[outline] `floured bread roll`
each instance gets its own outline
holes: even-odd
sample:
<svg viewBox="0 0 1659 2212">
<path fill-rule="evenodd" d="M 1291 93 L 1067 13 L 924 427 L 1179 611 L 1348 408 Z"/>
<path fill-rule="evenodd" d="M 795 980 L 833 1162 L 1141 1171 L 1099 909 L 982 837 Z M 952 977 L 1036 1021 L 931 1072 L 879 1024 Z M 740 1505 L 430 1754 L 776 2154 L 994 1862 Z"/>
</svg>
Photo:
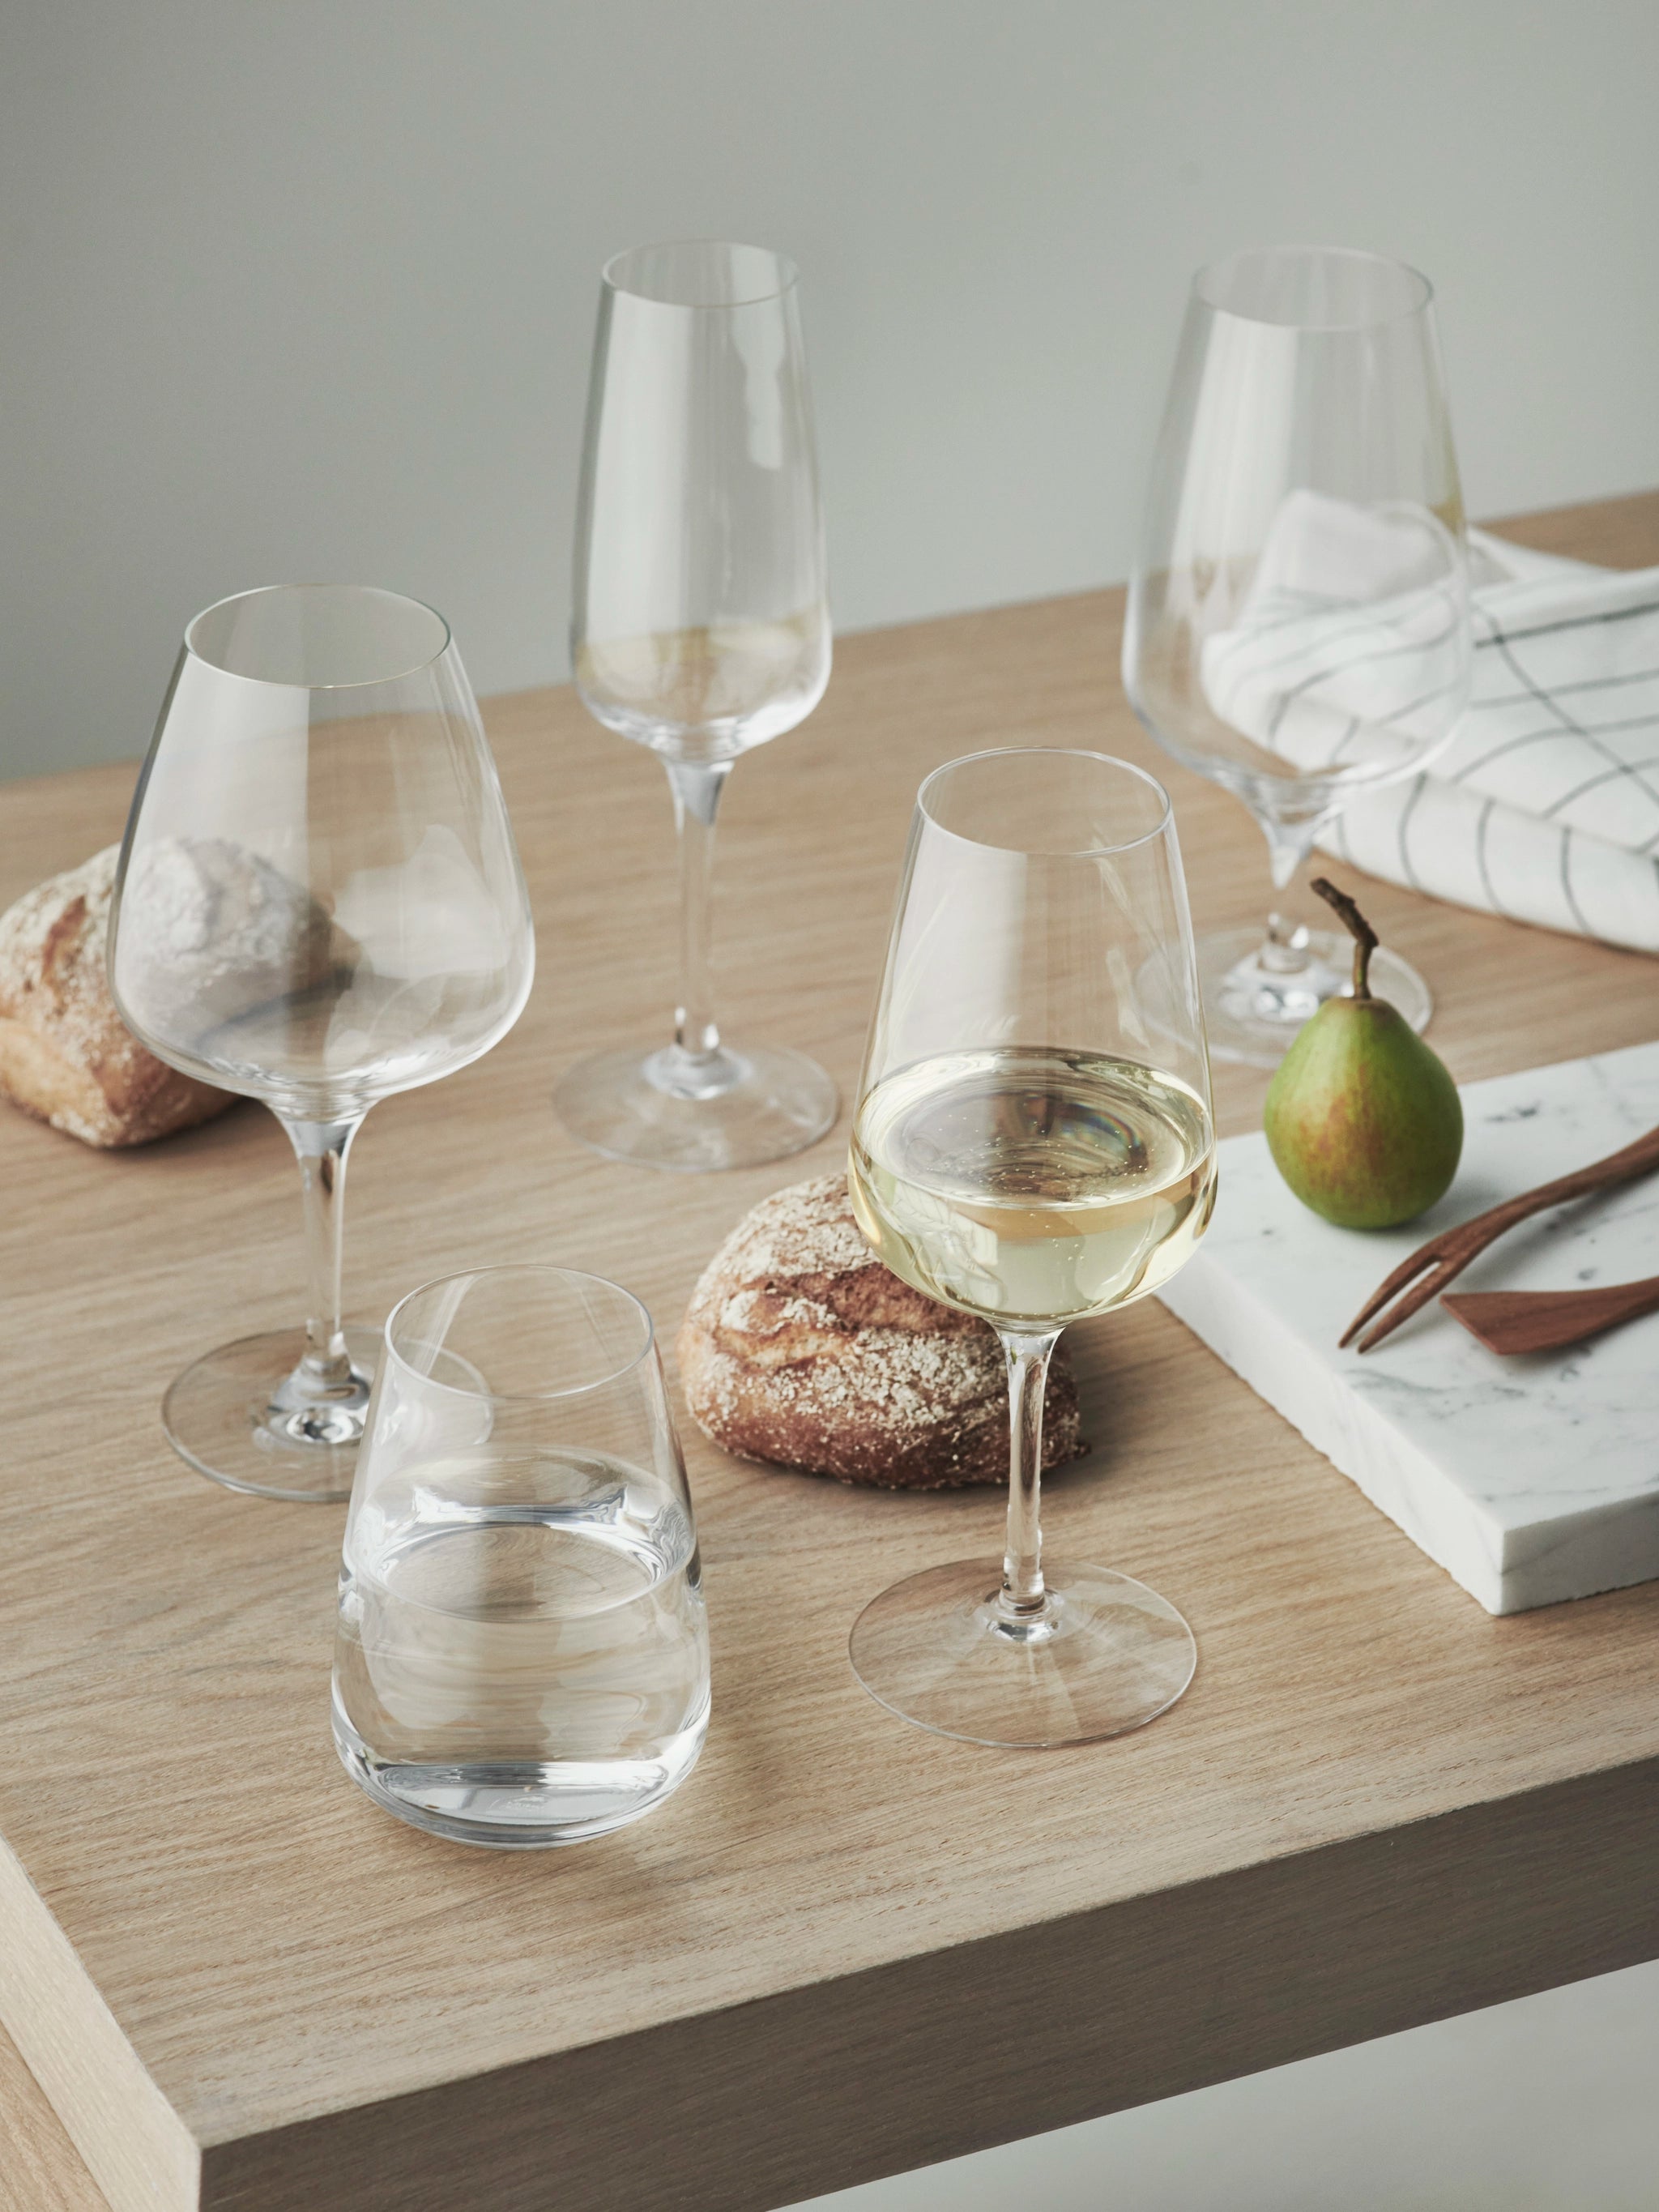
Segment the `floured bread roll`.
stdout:
<svg viewBox="0 0 1659 2212">
<path fill-rule="evenodd" d="M 698 1425 L 716 1443 L 738 1455 L 860 1484 L 927 1490 L 1008 1480 L 1008 1391 L 1001 1346 L 986 1322 L 935 1304 L 887 1271 L 866 1246 L 852 1215 L 844 1175 L 808 1181 L 775 1194 L 751 1210 L 722 1245 L 699 1280 L 676 1345 L 688 1406 Z M 1044 1419 L 1044 1467 L 1053 1468 L 1081 1455 L 1076 1389 L 1069 1368 L 1058 1352 L 1050 1368 Z"/>
<path fill-rule="evenodd" d="M 108 1148 L 137 1145 L 211 1118 L 234 1103 L 230 1094 L 192 1079 L 154 1057 L 125 1028 L 110 998 L 105 964 L 108 914 L 119 848 L 112 846 L 81 866 L 42 883 L 0 917 L 0 1093 L 27 1112 L 92 1146 Z"/>
<path fill-rule="evenodd" d="M 186 1055 L 214 1056 L 216 1030 L 273 1005 L 284 1010 L 279 1027 L 287 1024 L 287 1002 L 325 981 L 342 957 L 331 919 L 309 892 L 258 853 L 225 839 L 167 837 L 141 845 L 135 854 L 124 892 L 117 975 L 123 1001 L 142 1026 Z"/>
</svg>

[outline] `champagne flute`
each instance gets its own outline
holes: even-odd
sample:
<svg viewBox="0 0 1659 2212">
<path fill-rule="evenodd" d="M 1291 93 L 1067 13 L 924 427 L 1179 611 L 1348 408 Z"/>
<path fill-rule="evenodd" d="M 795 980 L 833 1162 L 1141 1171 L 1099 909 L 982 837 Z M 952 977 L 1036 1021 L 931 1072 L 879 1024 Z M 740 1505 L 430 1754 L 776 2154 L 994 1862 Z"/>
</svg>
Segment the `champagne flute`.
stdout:
<svg viewBox="0 0 1659 2212">
<path fill-rule="evenodd" d="M 1267 839 L 1273 888 L 1281 894 L 1352 793 L 1418 773 L 1449 735 L 1468 696 L 1472 659 L 1465 521 L 1430 286 L 1414 270 L 1368 253 L 1285 246 L 1238 254 L 1195 277 L 1157 452 L 1123 637 L 1123 683 L 1140 720 L 1168 752 L 1243 799 Z M 1320 1003 L 1351 988 L 1348 940 L 1271 915 L 1265 935 L 1247 928 L 1201 938 L 1197 947 L 1210 1045 L 1216 1056 L 1272 1067 Z M 1398 955 L 1384 952 L 1373 963 L 1372 982 L 1420 1031 L 1432 1011 L 1428 986 Z"/>
<path fill-rule="evenodd" d="M 348 1496 L 378 1353 L 380 1332 L 347 1331 L 342 1316 L 342 1209 L 348 1153 L 366 1112 L 377 1099 L 451 1074 L 489 1050 L 517 1020 L 533 977 L 533 931 L 525 884 L 482 720 L 447 625 L 429 607 L 389 592 L 343 585 L 254 590 L 216 604 L 191 623 L 135 795 L 117 874 L 110 928 L 110 982 L 121 1016 L 150 1050 L 189 1075 L 263 1101 L 287 1130 L 300 1164 L 311 1294 L 305 1329 L 250 1335 L 199 1358 L 166 1392 L 163 1423 L 173 1447 L 198 1470 L 233 1488 L 279 1498 L 321 1500 Z"/>
<path fill-rule="evenodd" d="M 1149 1722 L 1181 1696 L 1196 1664 L 1192 1632 L 1174 1606 L 1138 1582 L 1100 1565 L 1042 1559 L 1039 1518 L 1042 1406 L 1049 1356 L 1066 1325 L 1145 1297 L 1180 1269 L 1209 1223 L 1216 1174 L 1206 1057 L 1185 888 L 1170 801 L 1155 780 L 1121 761 L 1082 751 L 1038 749 L 991 751 L 945 765 L 921 785 L 854 1121 L 848 1170 L 854 1211 L 865 1238 L 888 1267 L 928 1296 L 991 1322 L 1006 1352 L 1010 1390 L 1011 1482 L 1006 1555 L 932 1568 L 895 1584 L 866 1607 L 851 1635 L 854 1669 L 878 1701 L 923 1728 L 986 1743 L 1036 1747 L 1107 1737 Z"/>
<path fill-rule="evenodd" d="M 709 972 L 711 869 L 719 803 L 735 759 L 801 722 L 820 700 L 830 677 L 831 643 L 817 467 L 794 268 L 782 257 L 753 246 L 696 241 L 647 246 L 617 256 L 605 269 L 592 367 L 577 529 L 571 651 L 579 693 L 599 721 L 660 756 L 672 788 L 679 849 L 680 988 L 672 1043 L 592 1055 L 568 1069 L 555 1091 L 556 1109 L 572 1133 L 603 1154 L 654 1167 L 699 1171 L 752 1164 L 791 1154 L 817 1139 L 836 1119 L 836 1088 L 817 1064 L 793 1049 L 726 1044 L 715 1021 Z"/>
</svg>

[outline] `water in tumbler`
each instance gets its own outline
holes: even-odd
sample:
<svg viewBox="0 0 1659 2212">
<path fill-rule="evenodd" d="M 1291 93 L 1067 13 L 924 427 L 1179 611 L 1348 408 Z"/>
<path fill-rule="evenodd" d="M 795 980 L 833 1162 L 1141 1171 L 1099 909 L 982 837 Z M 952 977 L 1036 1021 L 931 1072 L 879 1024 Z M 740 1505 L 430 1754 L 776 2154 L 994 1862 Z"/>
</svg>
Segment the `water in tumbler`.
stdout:
<svg viewBox="0 0 1659 2212">
<path fill-rule="evenodd" d="M 676 1786 L 695 1762 L 708 1720 L 708 1650 L 695 1537 L 684 1505 L 651 1474 L 601 1453 L 480 1448 L 408 1467 L 377 1492 L 349 1530 L 342 1575 L 335 1679 L 335 1731 L 343 1758 L 373 1795 L 392 1799 L 405 1817 L 453 1834 L 476 1822 L 495 1842 L 576 1840 L 617 1826 Z"/>
</svg>

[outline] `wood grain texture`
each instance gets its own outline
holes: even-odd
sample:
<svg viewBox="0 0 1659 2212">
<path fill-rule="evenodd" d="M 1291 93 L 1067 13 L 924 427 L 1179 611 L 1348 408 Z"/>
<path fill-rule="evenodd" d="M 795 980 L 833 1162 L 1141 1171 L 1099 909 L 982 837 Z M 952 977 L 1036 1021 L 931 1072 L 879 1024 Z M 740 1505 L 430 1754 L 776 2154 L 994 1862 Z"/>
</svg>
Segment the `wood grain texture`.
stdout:
<svg viewBox="0 0 1659 2212">
<path fill-rule="evenodd" d="M 134 2047 L 85 1973 L 61 1924 L 45 1909 L 15 1853 L 0 1838 L 0 2014 L 25 2052 L 34 2075 L 111 2201 L 117 2205 L 191 2204 L 199 2194 L 200 2151 L 186 2126 L 149 2079 Z"/>
<path fill-rule="evenodd" d="M 108 2212 L 107 2203 L 70 2140 L 62 2124 L 9 2039 L 0 2033 L 0 2212 Z"/>
<path fill-rule="evenodd" d="M 293 1166 L 276 1124 L 252 1107 L 148 1151 L 100 1158 L 15 1116 L 0 1121 L 5 1452 L 0 1485 L 0 1828 L 28 1881 L 0 1886 L 0 2010 L 116 2207 L 434 2212 L 465 2194 L 499 2212 L 760 2209 L 1655 1954 L 1650 1869 L 1659 1790 L 1659 1587 L 1491 1620 L 1155 1304 L 1073 1334 L 1093 1457 L 1049 1486 L 1050 1541 L 1143 1576 L 1182 1604 L 1201 1644 L 1199 1678 L 1171 1715 L 1117 1744 L 1035 1755 L 981 1750 L 903 1728 L 858 1689 L 844 1648 L 859 1605 L 898 1573 L 1000 1544 L 996 1498 L 875 1496 L 731 1462 L 687 1432 L 708 1579 L 716 1718 L 697 1774 L 659 1816 L 579 1850 L 507 1861 L 444 1845 L 379 1815 L 339 1774 L 327 1735 L 326 1687 L 341 1509 L 283 1508 L 217 1492 L 172 1458 L 156 1425 L 162 1384 L 197 1350 L 295 1314 L 302 1283 Z M 672 854 L 660 771 L 556 691 L 493 701 L 488 711 L 538 915 L 539 979 L 520 1027 L 477 1067 L 375 1109 L 353 1160 L 348 1245 L 352 1304 L 374 1316 L 416 1281 L 469 1263 L 535 1257 L 599 1267 L 640 1291 L 671 1340 L 696 1273 L 734 1218 L 766 1191 L 837 1164 L 846 1126 L 798 1161 L 716 1179 L 659 1178 L 583 1155 L 548 1111 L 553 1073 L 577 1052 L 659 1031 L 672 989 Z M 1253 918 L 1268 897 L 1261 842 L 1234 802 L 1160 760 L 1132 721 L 1115 680 L 1121 594 L 1104 592 L 851 638 L 812 721 L 741 765 L 732 791 L 718 915 L 729 1030 L 805 1046 L 853 1082 L 915 783 L 939 761 L 991 743 L 1057 742 L 1123 751 L 1171 782 L 1200 927 Z M 1462 1079 L 1650 1038 L 1659 1025 L 1654 963 L 1367 884 L 1366 912 L 1437 988 L 1435 1042 Z M 100 769 L 0 793 L 0 902 L 117 833 L 131 776 Z M 1513 534 L 1598 560 L 1659 562 L 1659 496 L 1533 521 Z M 107 2055 L 103 2104 L 75 2100 L 59 2053 L 105 2012 L 132 2061 Z M 1267 1079 L 1228 1069 L 1217 1086 L 1224 1130 L 1254 1123 Z M 131 2172 L 133 2130 L 149 2128 L 160 2160 Z M 26 1941 L 50 1971 L 19 1976 Z"/>
</svg>

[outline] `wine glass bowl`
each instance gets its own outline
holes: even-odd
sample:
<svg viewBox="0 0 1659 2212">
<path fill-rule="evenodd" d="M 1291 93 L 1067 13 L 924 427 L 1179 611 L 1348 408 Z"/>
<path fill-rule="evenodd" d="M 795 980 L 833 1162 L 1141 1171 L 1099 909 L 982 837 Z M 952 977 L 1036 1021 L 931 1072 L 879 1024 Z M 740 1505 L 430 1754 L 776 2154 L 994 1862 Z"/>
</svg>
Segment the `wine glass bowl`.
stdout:
<svg viewBox="0 0 1659 2212">
<path fill-rule="evenodd" d="M 831 643 L 816 457 L 793 266 L 764 248 L 710 240 L 639 247 L 615 258 L 604 270 L 579 503 L 571 645 L 577 690 L 596 720 L 661 757 L 672 793 L 680 863 L 681 981 L 672 1042 L 593 1055 L 567 1069 L 554 1093 L 559 1116 L 579 1139 L 606 1155 L 660 1168 L 705 1171 L 781 1158 L 812 1142 L 834 1121 L 837 1099 L 829 1077 L 805 1055 L 781 1048 L 730 1046 L 715 1022 L 709 966 L 709 902 L 715 823 L 726 779 L 738 757 L 797 726 L 817 706 L 830 678 Z"/>
<path fill-rule="evenodd" d="M 978 755 L 940 769 L 921 787 L 861 1083 L 848 1159 L 854 1211 L 866 1243 L 888 1267 L 929 1297 L 990 1322 L 1002 1340 L 1011 1382 L 1011 1486 L 1006 1555 L 931 1569 L 884 1592 L 860 1616 L 850 1643 L 854 1668 L 877 1699 L 917 1725 L 987 1743 L 1034 1745 L 1090 1740 L 1144 1724 L 1182 1694 L 1196 1663 L 1191 1631 L 1170 1603 L 1131 1577 L 1081 1561 L 1043 1567 L 1039 1523 L 1042 1407 L 1048 1361 L 1064 1327 L 1150 1295 L 1188 1259 L 1211 1218 L 1216 1173 L 1207 1063 L 1179 850 L 1166 793 L 1131 765 L 1089 753 L 1034 748 Z"/>
<path fill-rule="evenodd" d="M 200 1360 L 170 1388 L 163 1405 L 167 1435 L 189 1462 L 230 1486 L 289 1498 L 345 1496 L 373 1377 L 376 1335 L 344 1330 L 340 1309 L 340 1215 L 348 1152 L 361 1120 L 378 1098 L 451 1074 L 489 1049 L 518 1018 L 533 976 L 533 933 L 523 878 L 476 704 L 443 618 L 416 601 L 363 586 L 303 586 L 244 593 L 207 610 L 190 625 L 133 802 L 112 902 L 111 988 L 124 1020 L 157 1056 L 198 1079 L 261 1100 L 287 1129 L 301 1165 L 312 1296 L 307 1328 L 246 1338 Z"/>
<path fill-rule="evenodd" d="M 1154 463 L 1126 621 L 1122 675 L 1138 716 L 1167 752 L 1240 798 L 1267 836 L 1273 884 L 1281 892 L 1353 792 L 1420 772 L 1450 734 L 1468 694 L 1471 662 L 1465 524 L 1429 284 L 1418 272 L 1376 256 L 1320 248 L 1281 248 L 1238 254 L 1195 278 Z M 1212 1048 L 1219 1056 L 1272 1066 L 1318 1004 L 1347 987 L 1346 951 L 1334 934 L 1294 927 L 1275 914 L 1266 933 L 1230 931 L 1198 945 Z M 1388 955 L 1376 970 L 1377 988 L 1420 1030 L 1432 1006 L 1425 985 L 1404 962 Z"/>
</svg>

